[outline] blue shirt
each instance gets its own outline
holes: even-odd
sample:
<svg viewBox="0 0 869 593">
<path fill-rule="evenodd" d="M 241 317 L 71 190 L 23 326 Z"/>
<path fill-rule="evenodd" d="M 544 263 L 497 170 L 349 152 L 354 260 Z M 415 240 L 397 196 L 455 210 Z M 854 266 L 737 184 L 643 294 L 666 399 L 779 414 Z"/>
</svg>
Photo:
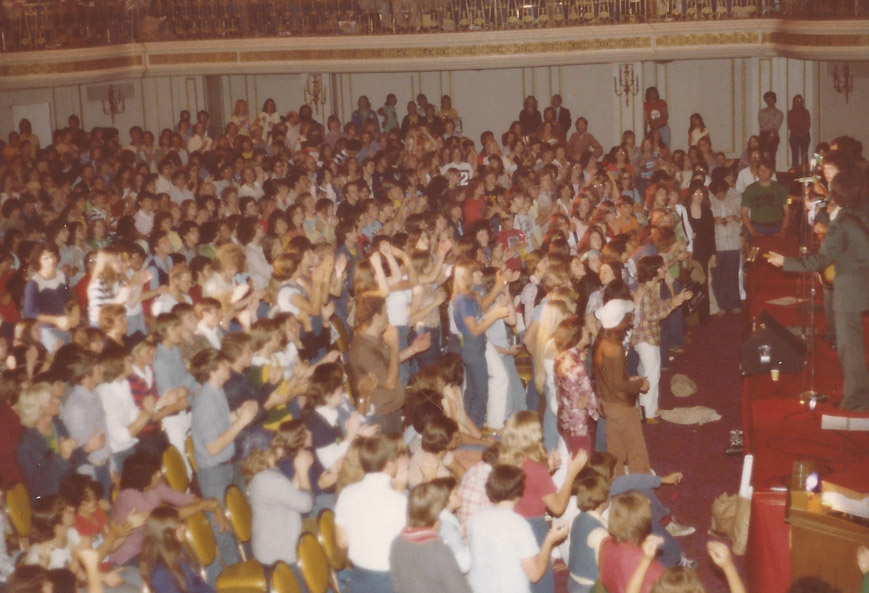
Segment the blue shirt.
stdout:
<svg viewBox="0 0 869 593">
<path fill-rule="evenodd" d="M 468 317 L 473 317 L 477 322 L 481 322 L 481 314 L 477 300 L 473 297 L 468 295 L 460 294 L 455 297 L 453 305 L 453 314 L 456 325 L 462 335 L 462 348 L 465 349 L 477 350 L 481 352 L 485 350 L 486 339 L 484 333 L 477 336 L 473 335 L 466 325 L 464 320 Z"/>
<path fill-rule="evenodd" d="M 206 447 L 227 431 L 231 427 L 230 410 L 224 390 L 205 383 L 193 398 L 191 431 L 193 440 L 195 459 L 199 467 L 214 467 L 231 460 L 235 453 L 235 442 L 231 443 L 215 455 L 210 455 Z"/>
</svg>

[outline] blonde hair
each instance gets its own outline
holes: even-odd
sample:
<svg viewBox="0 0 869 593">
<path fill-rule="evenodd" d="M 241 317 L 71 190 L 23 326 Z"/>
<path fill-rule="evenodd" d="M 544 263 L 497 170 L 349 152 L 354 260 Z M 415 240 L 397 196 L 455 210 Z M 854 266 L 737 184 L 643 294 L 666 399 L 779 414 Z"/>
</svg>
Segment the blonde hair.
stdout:
<svg viewBox="0 0 869 593">
<path fill-rule="evenodd" d="M 514 413 L 507 421 L 503 429 L 502 438 L 498 463 L 520 467 L 525 458 L 541 463 L 547 463 L 547 454 L 543 444 L 542 425 L 539 415 L 534 411 L 527 410 Z"/>
<path fill-rule="evenodd" d="M 546 372 L 544 364 L 544 352 L 560 323 L 572 315 L 568 304 L 560 300 L 549 299 L 542 308 L 541 313 L 533 346 L 532 357 L 534 375 L 533 376 L 535 386 L 540 394 L 545 394 Z"/>
<path fill-rule="evenodd" d="M 680 566 L 668 567 L 659 580 L 652 586 L 651 593 L 706 593 L 705 589 L 697 576 L 696 571 L 692 568 Z"/>
<path fill-rule="evenodd" d="M 49 383 L 37 383 L 23 390 L 15 407 L 15 410 L 18 414 L 22 425 L 27 428 L 33 427 L 43 415 L 46 406 L 52 398 Z"/>
<path fill-rule="evenodd" d="M 118 272 L 117 267 L 121 260 L 121 255 L 113 251 L 105 249 L 100 249 L 97 253 L 92 274 L 92 278 L 100 281 L 109 286 L 120 280 L 120 276 Z"/>
<path fill-rule="evenodd" d="M 241 272 L 245 270 L 246 266 L 246 258 L 242 247 L 234 243 L 228 243 L 219 247 L 215 253 L 212 262 L 212 268 L 217 272 L 222 272 L 234 265 L 237 272 Z"/>
<path fill-rule="evenodd" d="M 472 294 L 474 285 L 473 273 L 478 270 L 478 265 L 474 260 L 464 259 L 456 262 L 453 272 L 453 297 L 463 294 L 465 295 Z"/>
</svg>

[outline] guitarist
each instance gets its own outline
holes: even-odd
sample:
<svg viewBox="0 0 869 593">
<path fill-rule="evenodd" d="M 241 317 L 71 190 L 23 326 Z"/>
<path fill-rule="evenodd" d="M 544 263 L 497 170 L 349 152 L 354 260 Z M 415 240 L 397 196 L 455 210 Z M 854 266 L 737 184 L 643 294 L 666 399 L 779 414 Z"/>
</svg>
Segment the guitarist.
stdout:
<svg viewBox="0 0 869 593">
<path fill-rule="evenodd" d="M 869 378 L 865 355 L 866 349 L 861 318 L 863 312 L 869 310 L 869 217 L 866 213 L 864 189 L 865 181 L 861 169 L 853 163 L 845 165 L 830 183 L 831 206 L 829 223 L 824 241 L 816 254 L 793 259 L 772 252 L 768 257 L 771 264 L 782 267 L 785 271 L 802 272 L 822 270 L 831 263 L 836 264 L 836 287 L 833 294 L 834 319 L 838 340 L 838 354 L 844 377 L 842 410 L 869 412 Z"/>
</svg>

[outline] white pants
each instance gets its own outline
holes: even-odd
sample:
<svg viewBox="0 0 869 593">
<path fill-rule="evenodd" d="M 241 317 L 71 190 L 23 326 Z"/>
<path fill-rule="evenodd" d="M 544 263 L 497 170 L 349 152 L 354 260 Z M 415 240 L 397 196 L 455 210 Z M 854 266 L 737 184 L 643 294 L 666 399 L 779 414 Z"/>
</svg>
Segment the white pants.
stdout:
<svg viewBox="0 0 869 593">
<path fill-rule="evenodd" d="M 646 418 L 653 418 L 657 415 L 658 409 L 659 385 L 660 380 L 661 364 L 660 347 L 644 342 L 639 342 L 635 347 L 640 359 L 640 373 L 649 381 L 649 390 L 644 394 L 640 393 L 639 400 L 641 405 L 645 413 Z"/>
<path fill-rule="evenodd" d="M 486 424 L 489 428 L 498 429 L 503 428 L 506 419 L 507 403 L 507 395 L 509 388 L 509 379 L 503 363 L 493 344 L 487 341 L 485 355 L 488 371 L 488 387 L 487 420 Z"/>
</svg>

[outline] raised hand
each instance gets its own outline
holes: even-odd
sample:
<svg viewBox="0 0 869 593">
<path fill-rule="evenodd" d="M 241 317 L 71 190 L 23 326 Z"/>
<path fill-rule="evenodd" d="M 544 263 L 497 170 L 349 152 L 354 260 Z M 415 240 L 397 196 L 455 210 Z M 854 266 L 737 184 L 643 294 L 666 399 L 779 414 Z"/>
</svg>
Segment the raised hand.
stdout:
<svg viewBox="0 0 869 593">
<path fill-rule="evenodd" d="M 663 545 L 664 541 L 661 536 L 650 534 L 644 540 L 641 545 L 641 548 L 644 556 L 648 558 L 654 558 L 656 555 L 659 548 Z"/>
</svg>

